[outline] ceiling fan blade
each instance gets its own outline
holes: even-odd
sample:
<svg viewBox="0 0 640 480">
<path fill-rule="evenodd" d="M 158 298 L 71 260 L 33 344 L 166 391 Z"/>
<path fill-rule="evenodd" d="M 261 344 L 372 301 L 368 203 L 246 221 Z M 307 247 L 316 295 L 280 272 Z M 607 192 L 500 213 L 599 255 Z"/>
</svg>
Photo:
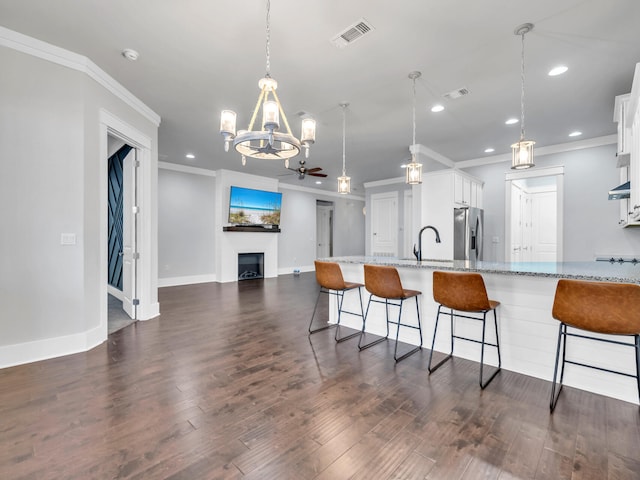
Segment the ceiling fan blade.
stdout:
<svg viewBox="0 0 640 480">
<path fill-rule="evenodd" d="M 323 169 L 320 167 L 313 167 L 315 168 L 307 169 L 307 173 L 313 173 L 321 171 Z"/>
<path fill-rule="evenodd" d="M 327 177 L 327 174 L 317 173 L 315 173 L 307 172 L 307 175 L 318 177 Z"/>
</svg>

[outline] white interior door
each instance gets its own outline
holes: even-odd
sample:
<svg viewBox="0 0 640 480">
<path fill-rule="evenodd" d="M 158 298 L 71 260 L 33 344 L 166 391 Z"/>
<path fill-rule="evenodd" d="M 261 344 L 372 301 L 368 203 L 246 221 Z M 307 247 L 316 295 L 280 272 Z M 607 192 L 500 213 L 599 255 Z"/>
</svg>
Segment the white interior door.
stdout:
<svg viewBox="0 0 640 480">
<path fill-rule="evenodd" d="M 398 223 L 397 219 L 398 215 L 398 203 L 397 192 L 389 192 L 387 193 L 375 194 L 371 196 L 371 237 L 371 249 L 372 255 L 393 256 L 397 256 L 398 252 Z"/>
<path fill-rule="evenodd" d="M 523 235 L 522 228 L 522 221 L 521 216 L 522 212 L 523 194 L 522 190 L 515 184 L 511 182 L 511 234 L 510 257 L 509 261 L 514 262 L 518 262 L 522 261 L 522 239 Z"/>
<path fill-rule="evenodd" d="M 122 284 L 123 292 L 123 309 L 132 319 L 136 319 L 136 306 L 138 302 L 136 295 L 136 265 L 137 261 L 136 244 L 136 223 L 137 217 L 136 194 L 136 150 L 134 147 L 123 161 L 123 250 L 121 253 L 123 261 Z"/>
<path fill-rule="evenodd" d="M 557 256 L 557 217 L 556 213 L 557 191 L 533 193 L 531 196 L 531 215 L 532 231 L 531 254 L 531 261 L 542 262 L 556 262 Z"/>
<path fill-rule="evenodd" d="M 316 209 L 316 237 L 317 241 L 316 256 L 318 258 L 327 258 L 332 256 L 332 210 L 333 212 L 332 206 L 318 205 Z"/>
</svg>

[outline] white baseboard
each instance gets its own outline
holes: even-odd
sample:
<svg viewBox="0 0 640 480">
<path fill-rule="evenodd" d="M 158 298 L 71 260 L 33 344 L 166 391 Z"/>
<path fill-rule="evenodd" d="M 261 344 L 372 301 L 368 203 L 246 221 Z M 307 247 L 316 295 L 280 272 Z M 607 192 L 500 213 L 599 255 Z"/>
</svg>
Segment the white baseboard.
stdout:
<svg viewBox="0 0 640 480">
<path fill-rule="evenodd" d="M 0 347 L 0 368 L 5 368 L 13 366 L 35 362 L 87 351 L 91 349 L 105 341 L 103 329 L 98 326 L 93 329 L 86 332 L 76 334 L 5 346 Z"/>
<path fill-rule="evenodd" d="M 208 274 L 204 275 L 197 275 L 180 277 L 176 277 L 158 278 L 158 287 L 164 287 L 185 285 L 192 284 L 202 283 L 217 282 L 215 274 Z"/>
</svg>

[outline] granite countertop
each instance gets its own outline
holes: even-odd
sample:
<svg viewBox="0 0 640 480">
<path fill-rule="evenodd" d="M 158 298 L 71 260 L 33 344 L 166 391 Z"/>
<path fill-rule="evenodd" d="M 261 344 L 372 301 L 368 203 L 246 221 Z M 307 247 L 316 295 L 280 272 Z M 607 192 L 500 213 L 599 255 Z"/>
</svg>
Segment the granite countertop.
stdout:
<svg viewBox="0 0 640 480">
<path fill-rule="evenodd" d="M 640 283 L 640 263 L 599 261 L 585 262 L 564 262 L 560 263 L 544 262 L 520 262 L 516 263 L 502 262 L 488 262 L 482 261 L 476 262 L 457 260 L 443 260 L 427 259 L 420 261 L 412 259 L 388 257 L 360 256 L 329 257 L 321 260 L 343 263 L 385 265 L 403 268 L 412 268 L 430 270 L 441 270 L 462 271 L 523 276 L 536 276 L 556 278 L 565 278 L 600 281 L 635 283 Z"/>
</svg>

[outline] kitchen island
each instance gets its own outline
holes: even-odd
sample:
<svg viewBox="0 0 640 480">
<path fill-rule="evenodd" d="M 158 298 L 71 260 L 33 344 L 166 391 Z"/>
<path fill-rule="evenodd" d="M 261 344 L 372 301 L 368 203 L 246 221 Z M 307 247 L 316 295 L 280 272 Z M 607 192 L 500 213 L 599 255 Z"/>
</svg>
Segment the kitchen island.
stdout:
<svg viewBox="0 0 640 480">
<path fill-rule="evenodd" d="M 398 269 L 404 288 L 421 290 L 420 306 L 423 334 L 423 349 L 431 346 L 437 306 L 432 297 L 432 271 L 437 270 L 482 273 L 489 297 L 502 303 L 498 309 L 498 323 L 503 369 L 551 381 L 553 374 L 559 323 L 551 315 L 556 286 L 558 278 L 631 283 L 640 284 L 640 263 L 624 262 L 509 263 L 401 259 L 390 257 L 349 256 L 323 259 L 340 263 L 345 280 L 364 283 L 363 264 L 369 264 L 394 266 Z M 565 368 L 565 385 L 639 404 L 636 382 L 631 378 L 567 364 Z M 568 358 L 587 363 L 597 362 L 602 367 L 635 374 L 635 362 L 634 349 L 576 338 L 572 338 L 568 346 Z M 384 305 L 372 303 L 367 320 L 367 332 L 383 336 L 386 331 Z M 480 345 L 458 340 L 455 345 L 454 356 L 480 362 Z M 455 325 L 456 334 L 480 338 L 481 322 L 457 318 Z M 450 333 L 449 321 L 444 318 L 439 327 L 434 351 L 444 353 L 449 351 Z M 405 328 L 400 330 L 400 341 L 414 345 L 421 343 L 417 331 Z M 344 310 L 358 311 L 357 295 L 348 293 L 345 297 Z M 341 323 L 352 328 L 361 329 L 360 318 L 344 315 Z M 495 349 L 488 348 L 485 353 L 485 361 L 492 366 L 498 364 Z M 415 309 L 403 308 L 403 322 L 416 322 Z M 370 294 L 363 290 L 364 309 Z M 336 312 L 332 307 L 330 321 L 335 322 Z M 488 341 L 493 341 L 492 328 L 488 328 Z M 444 375 L 447 371 L 440 369 L 432 375 Z M 398 308 L 393 308 L 389 313 L 396 316 Z M 395 330 L 391 330 L 390 337 L 395 337 Z"/>
</svg>

